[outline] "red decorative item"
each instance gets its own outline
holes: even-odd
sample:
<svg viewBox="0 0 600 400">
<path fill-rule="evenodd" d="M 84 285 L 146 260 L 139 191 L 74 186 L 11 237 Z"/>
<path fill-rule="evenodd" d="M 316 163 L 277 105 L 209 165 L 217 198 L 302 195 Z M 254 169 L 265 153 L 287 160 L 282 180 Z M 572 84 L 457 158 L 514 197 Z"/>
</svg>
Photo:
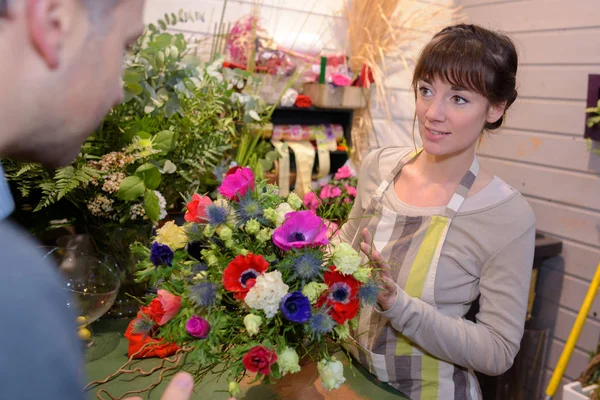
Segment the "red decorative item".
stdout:
<svg viewBox="0 0 600 400">
<path fill-rule="evenodd" d="M 277 361 L 277 357 L 276 353 L 272 350 L 266 347 L 262 346 L 255 346 L 242 358 L 242 362 L 247 371 L 254 372 L 258 372 L 264 375 L 269 375 L 271 371 L 271 366 Z"/>
<path fill-rule="evenodd" d="M 359 310 L 360 302 L 358 295 L 358 290 L 361 284 L 357 280 L 350 275 L 343 275 L 336 271 L 334 266 L 330 266 L 329 271 L 324 274 L 325 283 L 329 286 L 329 290 L 324 293 L 318 300 L 316 306 L 320 309 L 325 303 L 329 309 L 329 314 L 336 323 L 342 324 L 355 317 Z M 344 292 L 343 295 L 339 295 L 340 290 Z"/>
<path fill-rule="evenodd" d="M 295 102 L 295 106 L 299 108 L 307 108 L 312 106 L 312 102 L 310 98 L 308 96 L 302 95 L 299 94 Z"/>
<path fill-rule="evenodd" d="M 361 70 L 361 72 L 359 76 L 352 84 L 352 86 L 363 87 L 369 88 L 368 87 L 374 82 L 374 78 L 371 69 L 365 64 L 364 64 Z"/>
<path fill-rule="evenodd" d="M 137 319 L 133 319 L 130 323 L 127 328 L 124 336 L 126 337 L 129 343 L 128 348 L 128 356 L 136 359 L 151 358 L 155 357 L 164 358 L 168 357 L 176 353 L 180 349 L 175 343 L 166 343 L 162 340 L 158 340 L 143 334 L 137 334 L 133 332 L 133 326 Z M 140 351 L 145 345 L 146 347 L 140 353 Z"/>
<path fill-rule="evenodd" d="M 245 299 L 247 293 L 254 285 L 257 277 L 266 271 L 270 264 L 260 255 L 255 255 L 249 252 L 246 256 L 240 255 L 233 259 L 228 265 L 223 272 L 223 281 L 224 287 L 227 291 L 234 292 L 234 296 L 237 300 L 241 300 Z"/>
</svg>

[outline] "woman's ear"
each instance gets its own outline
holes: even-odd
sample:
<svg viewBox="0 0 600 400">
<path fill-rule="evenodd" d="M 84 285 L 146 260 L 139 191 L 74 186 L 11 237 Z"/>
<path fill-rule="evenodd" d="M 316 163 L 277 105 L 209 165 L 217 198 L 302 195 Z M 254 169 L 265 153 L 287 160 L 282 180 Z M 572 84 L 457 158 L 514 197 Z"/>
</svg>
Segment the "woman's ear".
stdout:
<svg viewBox="0 0 600 400">
<path fill-rule="evenodd" d="M 503 115 L 506 108 L 506 102 L 504 102 L 497 105 L 491 104 L 488 109 L 486 121 L 489 123 L 494 123 L 498 121 Z"/>
</svg>

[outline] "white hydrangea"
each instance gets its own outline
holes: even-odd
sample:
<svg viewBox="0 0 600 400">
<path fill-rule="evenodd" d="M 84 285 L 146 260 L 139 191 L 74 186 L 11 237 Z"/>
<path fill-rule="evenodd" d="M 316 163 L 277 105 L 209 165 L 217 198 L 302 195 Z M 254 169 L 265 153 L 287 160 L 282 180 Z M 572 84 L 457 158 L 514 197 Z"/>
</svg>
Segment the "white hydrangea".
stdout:
<svg viewBox="0 0 600 400">
<path fill-rule="evenodd" d="M 337 271 L 345 275 L 350 275 L 356 272 L 360 265 L 361 259 L 359 254 L 347 243 L 340 243 L 335 249 L 333 253 L 331 261 L 335 266 Z"/>
<path fill-rule="evenodd" d="M 302 199 L 294 192 L 292 192 L 288 195 L 287 199 L 287 203 L 295 210 L 299 210 L 303 203 Z"/>
<path fill-rule="evenodd" d="M 167 216 L 166 205 L 166 200 L 162 194 L 158 191 L 155 190 L 154 192 L 158 198 L 158 202 L 160 211 L 158 220 L 162 220 L 163 219 Z"/>
<path fill-rule="evenodd" d="M 267 318 L 272 318 L 278 312 L 281 299 L 288 293 L 289 287 L 283 281 L 280 271 L 275 271 L 259 275 L 256 279 L 255 285 L 249 290 L 245 298 L 245 303 L 250 307 L 254 309 L 259 309 L 264 311 Z"/>
<path fill-rule="evenodd" d="M 227 200 L 224 198 L 217 198 L 219 199 L 215 200 L 213 204 L 218 207 L 224 208 L 227 209 L 229 208 L 229 204 Z"/>
<path fill-rule="evenodd" d="M 327 390 L 331 390 L 339 388 L 346 380 L 343 374 L 343 364 L 334 357 L 329 361 L 324 359 L 318 362 L 317 367 L 323 385 Z"/>
<path fill-rule="evenodd" d="M 276 207 L 277 217 L 275 222 L 277 227 L 281 226 L 285 221 L 285 218 L 287 214 L 294 211 L 294 209 L 287 202 L 285 202 L 283 203 Z"/>
</svg>

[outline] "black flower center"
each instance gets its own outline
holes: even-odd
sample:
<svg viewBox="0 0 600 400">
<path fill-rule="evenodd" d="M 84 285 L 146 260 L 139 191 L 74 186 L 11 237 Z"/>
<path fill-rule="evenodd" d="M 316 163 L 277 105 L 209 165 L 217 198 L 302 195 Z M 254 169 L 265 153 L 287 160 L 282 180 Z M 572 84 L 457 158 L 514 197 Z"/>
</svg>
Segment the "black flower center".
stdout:
<svg viewBox="0 0 600 400">
<path fill-rule="evenodd" d="M 306 239 L 305 235 L 301 232 L 294 232 L 290 234 L 289 241 L 292 242 L 302 242 L 306 241 Z"/>
<path fill-rule="evenodd" d="M 296 304 L 293 302 L 287 302 L 286 306 L 286 310 L 287 308 L 288 312 L 293 313 L 297 312 L 298 308 Z"/>
<path fill-rule="evenodd" d="M 331 300 L 342 303 L 347 303 L 349 299 L 350 287 L 349 289 L 348 285 L 342 282 L 338 282 L 333 285 L 330 290 L 330 296 Z"/>
<path fill-rule="evenodd" d="M 256 271 L 255 271 L 251 269 L 243 272 L 240 277 L 240 282 L 244 288 L 245 287 L 248 280 L 252 279 L 256 279 L 257 275 Z"/>
</svg>

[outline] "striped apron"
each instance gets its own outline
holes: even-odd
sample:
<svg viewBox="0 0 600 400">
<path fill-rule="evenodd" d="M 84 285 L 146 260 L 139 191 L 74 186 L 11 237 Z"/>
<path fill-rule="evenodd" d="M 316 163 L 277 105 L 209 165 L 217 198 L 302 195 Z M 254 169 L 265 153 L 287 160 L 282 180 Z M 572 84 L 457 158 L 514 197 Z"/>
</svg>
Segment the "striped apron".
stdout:
<svg viewBox="0 0 600 400">
<path fill-rule="evenodd" d="M 403 157 L 378 188 L 370 200 L 352 244 L 355 250 L 360 250 L 361 232 L 365 227 L 372 233 L 374 246 L 391 266 L 392 277 L 401 289 L 409 295 L 436 307 L 434 288 L 437 268 L 442 248 L 453 218 L 463 203 L 479 171 L 479 165 L 476 158 L 462 180 L 457 190 L 446 207 L 443 215 L 423 216 L 407 216 L 396 213 L 381 205 L 381 198 L 403 166 L 417 154 L 413 151 Z M 351 331 L 354 343 L 349 350 L 358 361 L 381 381 L 386 382 L 412 400 L 480 400 L 482 396 L 473 371 L 437 359 L 391 327 L 390 323 L 373 311 L 373 307 L 364 307 L 359 314 L 358 327 Z"/>
</svg>

